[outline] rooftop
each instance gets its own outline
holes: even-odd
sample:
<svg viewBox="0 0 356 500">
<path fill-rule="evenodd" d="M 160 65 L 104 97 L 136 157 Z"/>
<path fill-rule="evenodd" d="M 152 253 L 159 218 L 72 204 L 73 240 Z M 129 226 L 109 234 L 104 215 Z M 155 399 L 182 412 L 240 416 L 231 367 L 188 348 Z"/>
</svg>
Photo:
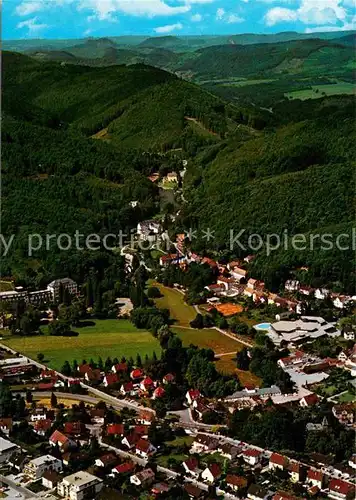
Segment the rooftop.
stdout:
<svg viewBox="0 0 356 500">
<path fill-rule="evenodd" d="M 81 487 L 85 486 L 85 485 L 94 481 L 101 482 L 102 480 L 95 476 L 87 472 L 83 471 L 79 471 L 66 477 L 62 480 L 69 485 L 75 486 L 80 488 Z"/>
</svg>

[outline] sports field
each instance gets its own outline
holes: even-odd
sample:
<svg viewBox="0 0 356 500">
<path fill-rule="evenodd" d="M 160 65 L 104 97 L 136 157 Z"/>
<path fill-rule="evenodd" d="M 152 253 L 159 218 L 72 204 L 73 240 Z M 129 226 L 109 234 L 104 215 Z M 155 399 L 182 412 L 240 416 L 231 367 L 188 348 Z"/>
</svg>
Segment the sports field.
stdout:
<svg viewBox="0 0 356 500">
<path fill-rule="evenodd" d="M 211 348 L 217 355 L 220 354 L 232 352 L 236 353 L 241 350 L 244 346 L 240 343 L 226 336 L 214 329 L 194 329 L 173 327 L 172 329 L 182 340 L 184 346 L 188 346 L 191 344 L 195 345 L 201 348 Z"/>
<path fill-rule="evenodd" d="M 129 320 L 95 320 L 93 325 L 74 329 L 79 332 L 79 337 L 55 337 L 46 335 L 30 337 L 12 337 L 1 341 L 21 353 L 36 359 L 38 353 L 44 353 L 46 364 L 60 370 L 66 360 L 71 361 L 75 359 L 80 363 L 84 358 L 88 361 L 92 358 L 97 359 L 100 355 L 104 360 L 108 357 L 120 359 L 122 356 L 135 358 L 138 352 L 143 357 L 147 354 L 151 356 L 154 350 L 158 355 L 161 351 L 158 341 L 154 338 L 150 332 L 136 329 Z"/>
<path fill-rule="evenodd" d="M 159 283 L 153 281 L 152 285 L 158 287 L 162 295 L 162 298 L 155 299 L 155 303 L 157 307 L 162 308 L 166 308 L 170 310 L 170 317 L 174 320 L 177 325 L 184 326 L 189 326 L 190 321 L 191 321 L 195 318 L 197 313 L 194 308 L 195 307 L 189 305 L 184 302 L 184 295 L 176 289 L 166 287 Z"/>
</svg>

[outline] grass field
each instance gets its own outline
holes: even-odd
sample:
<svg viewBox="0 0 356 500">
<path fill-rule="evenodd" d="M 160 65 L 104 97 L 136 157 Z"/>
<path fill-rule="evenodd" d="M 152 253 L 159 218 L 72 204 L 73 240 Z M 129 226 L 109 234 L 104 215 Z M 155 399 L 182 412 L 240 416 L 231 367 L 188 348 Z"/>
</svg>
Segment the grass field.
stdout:
<svg viewBox="0 0 356 500">
<path fill-rule="evenodd" d="M 177 328 L 171 328 L 182 340 L 184 346 L 188 346 L 191 344 L 195 345 L 201 348 L 211 348 L 217 354 L 241 351 L 244 345 L 222 334 L 214 329 L 203 329 Z"/>
<path fill-rule="evenodd" d="M 6 281 L 0 281 L 0 292 L 3 292 L 10 291 L 14 290 L 14 287 L 12 282 Z"/>
<path fill-rule="evenodd" d="M 229 375 L 235 374 L 238 378 L 241 384 L 244 386 L 247 384 L 251 385 L 260 386 L 262 385 L 262 380 L 258 377 L 249 371 L 240 370 L 236 368 L 236 362 L 233 356 L 223 356 L 215 363 L 216 367 L 221 373 Z"/>
<path fill-rule="evenodd" d="M 352 402 L 356 402 L 356 395 L 349 391 L 341 395 L 338 399 L 339 402 L 345 403 Z"/>
<path fill-rule="evenodd" d="M 178 291 L 178 290 L 166 287 L 159 283 L 153 282 L 152 285 L 157 286 L 160 290 L 162 297 L 158 299 L 155 299 L 156 306 L 160 308 L 166 308 L 170 310 L 170 316 L 175 322 L 177 324 L 181 326 L 189 326 L 190 321 L 192 321 L 196 316 L 196 312 L 193 306 L 191 306 L 185 303 L 183 294 Z"/>
<path fill-rule="evenodd" d="M 33 337 L 5 338 L 3 342 L 12 348 L 33 358 L 39 353 L 44 353 L 47 364 L 56 369 L 60 369 L 66 360 L 71 361 L 75 359 L 80 362 L 85 358 L 88 362 L 90 358 L 97 359 L 100 355 L 104 360 L 108 357 L 135 357 L 139 352 L 141 356 L 150 355 L 155 351 L 158 355 L 161 349 L 158 342 L 149 332 L 136 329 L 129 320 L 96 320 L 94 325 L 76 329 L 79 333 L 79 337 L 53 337 L 46 335 Z"/>
<path fill-rule="evenodd" d="M 356 86 L 351 83 L 347 83 L 343 82 L 345 83 L 340 83 L 320 85 L 312 86 L 311 89 L 300 90 L 287 93 L 285 96 L 292 99 L 301 99 L 299 100 L 314 99 L 324 97 L 323 93 L 327 96 L 347 94 L 356 94 Z"/>
</svg>

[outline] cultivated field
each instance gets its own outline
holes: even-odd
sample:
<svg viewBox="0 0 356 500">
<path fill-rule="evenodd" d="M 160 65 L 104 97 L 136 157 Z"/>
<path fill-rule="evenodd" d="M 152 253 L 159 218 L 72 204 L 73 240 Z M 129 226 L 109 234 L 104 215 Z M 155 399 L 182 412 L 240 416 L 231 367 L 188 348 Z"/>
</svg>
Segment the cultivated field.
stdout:
<svg viewBox="0 0 356 500">
<path fill-rule="evenodd" d="M 47 364 L 56 369 L 60 369 L 66 360 L 71 361 L 75 359 L 80 362 L 85 358 L 88 362 L 91 358 L 96 359 L 100 356 L 105 360 L 108 356 L 120 358 L 123 356 L 135 358 L 138 352 L 143 358 L 146 354 L 151 355 L 155 350 L 158 356 L 161 350 L 158 342 L 149 332 L 136 329 L 129 320 L 96 320 L 93 326 L 88 326 L 74 329 L 79 332 L 79 337 L 52 337 L 47 335 L 30 337 L 9 338 L 1 341 L 14 349 L 35 359 L 38 353 L 44 353 Z"/>
<path fill-rule="evenodd" d="M 191 306 L 185 303 L 183 294 L 178 291 L 178 290 L 166 287 L 158 283 L 155 282 L 151 285 L 158 287 L 160 291 L 163 296 L 159 299 L 155 299 L 156 306 L 160 308 L 166 308 L 170 310 L 170 315 L 171 319 L 175 321 L 177 325 L 184 326 L 189 326 L 190 321 L 192 321 L 196 316 L 196 312 L 193 306 Z"/>
<path fill-rule="evenodd" d="M 191 344 L 195 345 L 201 348 L 210 348 L 214 351 L 216 355 L 227 353 L 241 351 L 244 345 L 226 336 L 214 329 L 194 329 L 173 327 L 172 329 L 182 340 L 184 346 L 188 346 Z"/>
<path fill-rule="evenodd" d="M 245 386 L 246 384 L 258 386 L 261 386 L 262 380 L 258 377 L 249 371 L 240 370 L 236 368 L 236 363 L 235 359 L 231 356 L 227 355 L 222 357 L 215 363 L 216 367 L 221 373 L 230 375 L 235 374 L 238 378 L 241 384 Z"/>
<path fill-rule="evenodd" d="M 315 99 L 327 96 L 347 94 L 356 94 L 356 87 L 354 84 L 345 82 L 343 83 L 339 83 L 320 85 L 313 86 L 309 89 L 293 91 L 286 94 L 286 97 L 294 99 L 306 100 L 307 99 Z"/>
</svg>

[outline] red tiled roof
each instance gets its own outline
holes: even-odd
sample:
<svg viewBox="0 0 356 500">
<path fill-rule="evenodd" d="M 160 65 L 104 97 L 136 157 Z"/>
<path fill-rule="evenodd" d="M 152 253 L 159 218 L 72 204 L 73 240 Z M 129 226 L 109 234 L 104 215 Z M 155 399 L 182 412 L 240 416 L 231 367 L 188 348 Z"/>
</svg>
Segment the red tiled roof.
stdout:
<svg viewBox="0 0 356 500">
<path fill-rule="evenodd" d="M 122 424 L 108 424 L 106 430 L 108 435 L 123 435 L 124 433 L 124 425 Z"/>
<path fill-rule="evenodd" d="M 148 432 L 149 426 L 145 425 L 136 425 L 134 428 L 134 432 L 138 435 L 144 435 L 148 434 Z"/>
<path fill-rule="evenodd" d="M 86 373 L 91 371 L 92 369 L 89 364 L 81 364 L 83 365 L 79 365 L 78 368 L 79 374 L 80 372 L 83 376 Z"/>
<path fill-rule="evenodd" d="M 323 477 L 323 473 L 321 471 L 317 470 L 309 469 L 307 475 L 307 476 L 309 480 L 322 481 Z"/>
<path fill-rule="evenodd" d="M 313 393 L 306 396 L 304 396 L 303 400 L 308 404 L 306 405 L 311 406 L 317 404 L 319 401 L 319 399 L 317 395 Z"/>
<path fill-rule="evenodd" d="M 148 452 L 149 449 L 151 445 L 149 441 L 146 440 L 141 438 L 137 443 L 136 445 L 136 449 L 143 452 Z"/>
<path fill-rule="evenodd" d="M 278 465 L 285 466 L 287 462 L 287 458 L 277 453 L 272 453 L 269 462 Z"/>
<path fill-rule="evenodd" d="M 35 430 L 38 431 L 46 431 L 50 429 L 52 425 L 52 421 L 50 419 L 46 419 L 44 420 L 40 420 L 35 422 L 34 427 Z"/>
<path fill-rule="evenodd" d="M 50 440 L 50 441 L 56 444 L 56 443 L 65 444 L 69 441 L 68 437 L 64 435 L 64 434 L 57 430 L 51 435 Z"/>
<path fill-rule="evenodd" d="M 153 382 L 151 378 L 150 377 L 146 377 L 141 383 L 146 387 L 149 387 L 153 385 Z"/>
<path fill-rule="evenodd" d="M 64 432 L 67 434 L 79 434 L 82 432 L 83 428 L 83 424 L 80 422 L 66 422 L 64 425 Z"/>
<path fill-rule="evenodd" d="M 199 464 L 197 459 L 195 457 L 191 457 L 184 462 L 186 466 L 190 471 L 194 471 L 198 468 Z"/>
<path fill-rule="evenodd" d="M 134 387 L 132 382 L 128 382 L 128 383 L 123 384 L 123 386 L 122 386 L 125 392 L 128 392 L 132 391 Z"/>
<path fill-rule="evenodd" d="M 247 479 L 241 476 L 233 475 L 234 474 L 230 474 L 226 476 L 226 482 L 229 486 L 230 484 L 239 487 L 245 487 L 247 484 Z"/>
<path fill-rule="evenodd" d="M 154 420 L 154 413 L 150 411 L 146 410 L 142 410 L 139 415 L 139 419 L 144 420 L 150 421 L 150 422 Z"/>
<path fill-rule="evenodd" d="M 169 374 L 166 374 L 163 378 L 165 381 L 170 382 L 174 381 L 175 380 L 175 376 L 171 373 L 167 373 Z"/>
<path fill-rule="evenodd" d="M 196 389 L 193 389 L 188 391 L 190 398 L 194 400 L 195 399 L 196 399 L 200 397 L 200 391 Z"/>
<path fill-rule="evenodd" d="M 282 492 L 278 492 L 273 496 L 272 500 L 293 500 L 296 498 L 292 496 L 287 494 L 287 493 Z"/>
<path fill-rule="evenodd" d="M 125 363 L 119 363 L 114 366 L 116 372 L 126 372 L 128 368 L 127 364 Z"/>
<path fill-rule="evenodd" d="M 355 486 L 345 481 L 337 479 L 332 479 L 329 484 L 329 488 L 331 492 L 332 491 L 336 493 L 339 493 L 346 496 L 347 494 L 355 488 Z"/>
<path fill-rule="evenodd" d="M 300 466 L 299 462 L 295 462 L 295 461 L 290 463 L 288 469 L 290 472 L 299 473 L 300 471 Z"/>
<path fill-rule="evenodd" d="M 158 397 L 163 397 L 165 393 L 165 392 L 164 388 L 161 387 L 157 387 L 154 392 L 154 396 L 157 398 Z"/>
<path fill-rule="evenodd" d="M 250 448 L 246 450 L 243 453 L 244 456 L 248 456 L 255 457 L 260 456 L 262 452 L 259 450 Z"/>
<path fill-rule="evenodd" d="M 131 472 L 134 468 L 135 467 L 133 463 L 129 462 L 126 462 L 115 467 L 114 469 L 119 473 L 124 473 Z"/>
<path fill-rule="evenodd" d="M 221 475 L 221 471 L 220 467 L 217 463 L 213 463 L 208 466 L 208 468 L 209 470 L 215 479 Z"/>
<path fill-rule="evenodd" d="M 105 466 L 109 465 L 117 461 L 117 458 L 115 454 L 113 453 L 108 453 L 100 457 L 100 460 L 103 464 Z"/>
<path fill-rule="evenodd" d="M 105 380 L 108 385 L 110 385 L 118 382 L 119 380 L 119 378 L 117 374 L 115 373 L 111 374 L 106 374 L 105 376 Z"/>
<path fill-rule="evenodd" d="M 52 390 L 54 387 L 54 383 L 39 383 L 37 387 L 40 390 Z"/>
<path fill-rule="evenodd" d="M 138 368 L 136 369 L 134 369 L 131 373 L 131 378 L 134 379 L 140 378 L 144 376 L 143 370 L 142 370 Z"/>
</svg>

